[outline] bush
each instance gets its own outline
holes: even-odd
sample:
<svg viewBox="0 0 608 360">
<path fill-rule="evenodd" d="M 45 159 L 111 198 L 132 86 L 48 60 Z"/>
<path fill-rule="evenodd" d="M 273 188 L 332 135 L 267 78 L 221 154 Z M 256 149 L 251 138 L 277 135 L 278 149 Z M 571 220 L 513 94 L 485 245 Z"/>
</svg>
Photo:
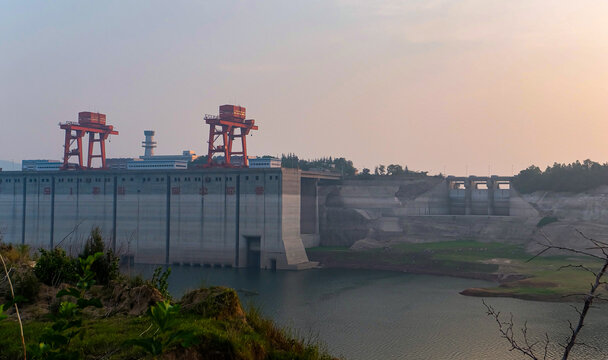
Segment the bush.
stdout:
<svg viewBox="0 0 608 360">
<path fill-rule="evenodd" d="M 115 280 L 119 275 L 119 259 L 111 249 L 105 249 L 105 245 L 99 227 L 93 228 L 89 237 L 85 245 L 84 250 L 80 257 L 84 259 L 97 253 L 101 253 L 104 255 L 99 258 L 92 264 L 91 269 L 95 275 L 94 280 L 95 278 L 96 283 L 103 285 L 107 285 L 111 280 Z"/>
<path fill-rule="evenodd" d="M 78 279 L 78 266 L 76 261 L 68 256 L 66 254 L 64 250 L 59 248 L 55 248 L 51 250 L 39 249 L 40 253 L 40 257 L 37 262 L 34 268 L 34 272 L 37 278 L 46 285 L 55 286 L 64 283 L 74 284 Z"/>
<path fill-rule="evenodd" d="M 202 288 L 191 291 L 183 295 L 180 303 L 184 311 L 188 312 L 192 312 L 207 318 L 215 318 L 221 320 L 232 318 L 240 318 L 245 316 L 244 312 L 241 306 L 237 293 L 234 289 L 218 286 L 214 286 L 207 288 Z"/>
<path fill-rule="evenodd" d="M 40 283 L 33 271 L 33 269 L 27 266 L 21 266 L 19 267 L 13 267 L 10 272 L 11 280 L 15 293 L 15 295 L 21 298 L 20 302 L 33 302 L 37 298 L 40 287 Z M 10 286 L 8 281 L 4 276 L 4 280 L 0 275 L 0 298 L 11 299 L 12 297 Z"/>
<path fill-rule="evenodd" d="M 559 221 L 557 217 L 553 216 L 545 216 L 538 222 L 536 226 L 539 228 L 540 228 L 554 222 L 558 222 Z"/>
<path fill-rule="evenodd" d="M 165 299 L 170 299 L 172 298 L 168 290 L 168 278 L 171 273 L 171 267 L 168 267 L 164 272 L 161 267 L 155 268 L 153 276 L 150 282 L 151 285 L 158 290 Z"/>
<path fill-rule="evenodd" d="M 143 286 L 146 282 L 140 274 L 136 275 L 136 276 L 128 278 L 128 284 L 130 288 L 133 288 Z"/>
<path fill-rule="evenodd" d="M 15 245 L 8 243 L 3 243 L 0 237 L 0 254 L 2 254 L 8 264 L 27 264 L 30 260 L 30 249 L 29 245 Z"/>
<path fill-rule="evenodd" d="M 40 287 L 40 283 L 34 272 L 32 268 L 26 267 L 17 272 L 13 275 L 12 280 L 14 286 L 15 294 L 19 294 L 20 296 L 24 297 L 26 302 L 34 302 L 38 295 Z"/>
</svg>

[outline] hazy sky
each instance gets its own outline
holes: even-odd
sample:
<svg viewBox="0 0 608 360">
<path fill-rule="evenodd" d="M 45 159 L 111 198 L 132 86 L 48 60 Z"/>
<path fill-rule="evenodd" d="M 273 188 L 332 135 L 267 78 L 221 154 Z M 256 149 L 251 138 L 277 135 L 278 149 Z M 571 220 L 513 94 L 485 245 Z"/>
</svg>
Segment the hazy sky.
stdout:
<svg viewBox="0 0 608 360">
<path fill-rule="evenodd" d="M 378 1 L 367 0 L 277 1 L 8 1 L 0 0 L 0 159 L 61 158 L 63 135 L 57 123 L 76 119 L 79 111 L 102 111 L 121 133 L 108 144 L 108 157 L 140 156 L 144 128 L 157 130 L 158 154 L 173 154 L 189 148 L 201 155 L 206 147 L 207 128 L 203 126 L 203 113 L 217 113 L 218 104 L 241 103 L 261 129 L 248 139 L 251 155 L 294 153 L 305 159 L 329 155 L 351 158 L 358 168 L 398 162 L 413 169 L 460 175 L 510 174 L 531 164 L 543 165 L 587 159 L 608 162 L 608 1 L 504 0 L 479 0 L 449 1 L 432 0 Z"/>
</svg>

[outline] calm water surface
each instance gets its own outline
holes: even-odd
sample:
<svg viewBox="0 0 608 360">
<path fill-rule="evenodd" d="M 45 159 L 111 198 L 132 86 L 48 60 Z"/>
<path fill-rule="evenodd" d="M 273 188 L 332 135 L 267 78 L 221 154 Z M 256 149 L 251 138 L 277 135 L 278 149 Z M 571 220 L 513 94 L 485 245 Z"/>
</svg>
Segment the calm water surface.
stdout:
<svg viewBox="0 0 608 360">
<path fill-rule="evenodd" d="M 325 343 L 330 353 L 352 359 L 522 359 L 520 355 L 510 352 L 505 340 L 500 338 L 496 325 L 487 315 L 480 298 L 467 297 L 457 294 L 463 289 L 470 287 L 492 286 L 492 283 L 474 280 L 378 271 L 325 269 L 294 272 L 278 272 L 237 269 L 217 269 L 173 266 L 169 281 L 171 293 L 178 298 L 187 290 L 206 285 L 223 285 L 237 289 L 244 304 L 252 303 L 261 307 L 264 313 L 279 324 L 290 328 L 305 338 L 317 337 Z M 512 311 L 520 325 L 527 319 L 529 332 L 542 337 L 546 330 L 552 339 L 563 341 L 567 332 L 567 319 L 574 321 L 577 315 L 568 304 L 562 304 L 491 298 L 486 301 L 506 314 Z M 582 334 L 583 341 L 606 351 L 599 351 L 588 348 L 578 348 L 573 359 L 607 359 L 608 348 L 608 308 L 604 306 L 592 310 Z M 153 271 L 153 266 L 138 266 L 136 270 L 149 277 Z"/>
</svg>

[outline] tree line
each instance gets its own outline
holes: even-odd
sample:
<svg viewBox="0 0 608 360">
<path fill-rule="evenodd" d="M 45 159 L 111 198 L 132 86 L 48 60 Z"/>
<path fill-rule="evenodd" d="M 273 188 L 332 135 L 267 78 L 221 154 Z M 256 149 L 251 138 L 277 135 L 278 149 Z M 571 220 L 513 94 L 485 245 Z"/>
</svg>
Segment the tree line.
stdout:
<svg viewBox="0 0 608 360">
<path fill-rule="evenodd" d="M 549 166 L 543 171 L 538 167 L 533 165 L 521 171 L 514 178 L 512 183 L 515 188 L 522 193 L 531 193 L 535 191 L 579 192 L 589 190 L 602 185 L 608 184 L 608 163 L 601 164 L 588 159 L 582 162 L 578 161 L 568 164 L 554 163 L 553 166 Z"/>
<path fill-rule="evenodd" d="M 369 168 L 364 168 L 360 171 L 354 166 L 352 161 L 342 157 L 323 157 L 316 159 L 309 160 L 301 159 L 294 153 L 282 154 L 281 159 L 281 165 L 285 168 L 298 168 L 304 170 L 310 170 L 333 171 L 347 177 L 359 176 L 360 177 L 383 176 L 428 176 L 426 171 L 410 171 L 407 166 L 404 167 L 398 164 L 391 164 L 386 166 L 381 164 L 376 166 L 373 173 Z"/>
</svg>

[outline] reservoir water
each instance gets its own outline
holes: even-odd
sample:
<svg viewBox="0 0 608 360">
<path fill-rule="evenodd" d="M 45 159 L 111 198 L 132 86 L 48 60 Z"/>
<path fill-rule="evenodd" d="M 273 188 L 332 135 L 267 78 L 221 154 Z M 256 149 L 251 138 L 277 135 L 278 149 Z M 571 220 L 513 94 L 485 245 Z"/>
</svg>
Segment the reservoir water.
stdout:
<svg viewBox="0 0 608 360">
<path fill-rule="evenodd" d="M 277 272 L 240 269 L 220 269 L 174 266 L 169 281 L 169 289 L 175 297 L 181 296 L 185 291 L 203 286 L 220 285 L 236 288 L 244 305 L 251 303 L 260 307 L 265 315 L 272 318 L 280 325 L 291 329 L 303 338 L 319 338 L 332 354 L 353 360 L 374 359 L 523 359 L 519 353 L 509 352 L 509 346 L 500 336 L 495 322 L 488 316 L 480 298 L 459 295 L 459 291 L 469 287 L 493 286 L 489 282 L 448 277 L 417 275 L 380 271 L 324 269 L 294 272 L 286 271 Z M 541 339 L 546 331 L 554 342 L 564 342 L 568 331 L 567 320 L 576 321 L 577 315 L 569 304 L 525 301 L 505 298 L 488 298 L 487 302 L 505 314 L 513 313 L 516 323 L 521 326 L 527 319 L 529 332 Z M 571 359 L 591 360 L 608 358 L 608 307 L 602 306 L 591 309 L 580 339 L 589 347 L 577 347 Z M 137 266 L 136 270 L 149 278 L 154 270 L 152 266 Z M 555 355 L 559 349 L 552 349 L 551 354 Z"/>
</svg>

